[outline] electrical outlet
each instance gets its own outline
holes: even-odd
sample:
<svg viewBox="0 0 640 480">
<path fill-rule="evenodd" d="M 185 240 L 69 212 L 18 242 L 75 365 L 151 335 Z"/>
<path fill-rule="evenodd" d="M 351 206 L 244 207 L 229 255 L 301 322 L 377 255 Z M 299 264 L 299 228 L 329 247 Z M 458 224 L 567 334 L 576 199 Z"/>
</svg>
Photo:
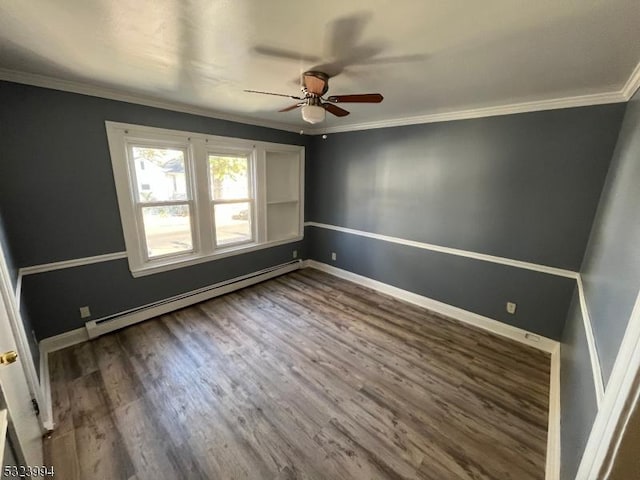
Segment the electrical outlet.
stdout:
<svg viewBox="0 0 640 480">
<path fill-rule="evenodd" d="M 83 318 L 87 318 L 91 316 L 90 310 L 89 306 L 83 306 L 85 307 L 80 307 L 79 312 L 80 310 L 80 317 Z"/>
<path fill-rule="evenodd" d="M 517 303 L 507 302 L 506 307 L 507 312 L 510 314 L 515 314 L 517 306 Z"/>
<path fill-rule="evenodd" d="M 292 255 L 293 259 L 297 259 L 298 255 L 298 251 L 297 250 L 293 250 L 293 251 Z"/>
<path fill-rule="evenodd" d="M 337 256 L 335 252 L 333 252 L 332 251 L 331 256 L 332 261 L 336 261 L 337 260 Z"/>
</svg>

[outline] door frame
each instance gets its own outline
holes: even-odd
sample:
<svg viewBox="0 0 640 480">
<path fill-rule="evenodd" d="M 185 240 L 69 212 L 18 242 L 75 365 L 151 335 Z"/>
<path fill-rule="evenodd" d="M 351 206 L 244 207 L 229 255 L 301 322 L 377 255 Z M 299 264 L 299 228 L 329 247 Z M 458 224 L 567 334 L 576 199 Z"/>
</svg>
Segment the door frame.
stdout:
<svg viewBox="0 0 640 480">
<path fill-rule="evenodd" d="M 634 409 L 640 405 L 640 292 L 639 291 L 620 347 L 605 392 L 602 404 L 598 412 L 583 454 L 576 478 L 578 480 L 593 480 L 607 478 L 611 470 L 629 419 Z"/>
<path fill-rule="evenodd" d="M 53 423 L 45 407 L 46 404 L 34 361 L 31 349 L 20 311 L 16 296 L 13 289 L 11 280 L 5 255 L 5 246 L 0 242 L 0 294 L 5 302 L 5 307 L 18 352 L 22 359 L 22 363 L 25 373 L 29 390 L 33 399 L 35 399 L 40 409 L 40 415 L 37 416 L 43 431 L 53 430 Z M 17 285 L 16 290 L 20 289 L 21 280 L 20 275 L 17 280 Z"/>
</svg>

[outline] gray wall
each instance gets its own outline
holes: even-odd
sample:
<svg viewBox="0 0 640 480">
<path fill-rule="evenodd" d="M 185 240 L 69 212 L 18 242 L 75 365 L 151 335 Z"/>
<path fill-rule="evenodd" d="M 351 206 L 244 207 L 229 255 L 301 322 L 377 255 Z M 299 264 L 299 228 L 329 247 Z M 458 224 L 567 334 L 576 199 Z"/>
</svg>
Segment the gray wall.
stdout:
<svg viewBox="0 0 640 480">
<path fill-rule="evenodd" d="M 5 82 L 0 82 L 0 155 L 2 174 L 0 178 L 0 202 L 15 268 L 121 251 L 125 249 L 105 129 L 105 120 L 290 144 L 306 145 L 310 138 L 293 133 L 213 119 L 110 100 Z M 280 247 L 134 280 L 122 261 L 41 274 L 25 277 L 23 287 L 26 305 L 38 337 L 42 338 L 84 325 L 78 314 L 78 306 L 89 305 L 95 318 L 207 285 L 291 259 L 291 250 L 301 247 L 297 244 L 287 247 Z"/>
<path fill-rule="evenodd" d="M 579 269 L 624 112 L 625 104 L 617 104 L 373 130 L 330 135 L 326 140 L 316 137 L 312 146 L 313 156 L 307 164 L 306 205 L 307 220 L 573 270 Z M 325 262 L 329 251 L 346 250 L 351 252 L 338 258 L 345 269 L 375 273 L 375 278 L 502 321 L 559 340 L 571 299 L 570 280 L 459 258 L 449 258 L 408 247 L 375 246 L 362 238 L 308 231 L 308 235 L 323 235 L 308 248 L 308 256 Z M 516 315 L 507 315 L 504 311 L 506 301 L 518 302 Z M 358 251 L 360 249 L 387 249 L 386 258 Z M 386 264 L 375 271 L 361 260 Z M 413 257 L 408 264 L 403 256 Z"/>
<path fill-rule="evenodd" d="M 608 381 L 640 287 L 640 92 L 636 94 L 627 105 L 624 120 L 598 208 L 581 271 L 586 299 L 605 385 Z M 568 318 L 562 341 L 563 352 L 561 369 L 562 381 L 562 480 L 573 480 L 596 413 L 594 406 L 595 396 L 592 374 L 580 313 L 572 310 Z"/>
<path fill-rule="evenodd" d="M 12 288 L 15 289 L 18 275 L 18 270 L 13 259 L 13 249 L 12 249 L 7 236 L 3 219 L 2 211 L 0 209 L 0 247 L 4 256 L 8 269 Z M 39 374 L 39 349 L 33 332 L 33 328 L 28 313 L 22 309 L 21 315 L 29 343 L 32 358 L 37 371 Z"/>
<path fill-rule="evenodd" d="M 601 198 L 582 268 L 582 275 L 585 293 L 605 383 L 607 383 L 640 287 L 640 94 L 636 94 L 628 105 L 616 150 Z"/>
<path fill-rule="evenodd" d="M 314 259 L 431 298 L 552 338 L 559 338 L 575 281 L 567 278 L 441 253 L 434 252 L 315 227 L 306 227 L 305 238 Z M 518 308 L 515 315 L 508 314 L 505 309 L 506 300 L 516 301 Z M 337 253 L 337 261 L 331 261 L 331 251 Z"/>
<path fill-rule="evenodd" d="M 597 413 L 597 402 L 589 351 L 576 289 L 567 318 L 566 326 L 562 336 L 561 357 L 561 474 L 561 480 L 574 480 L 590 432 Z"/>
<path fill-rule="evenodd" d="M 12 287 L 15 288 L 18 273 L 13 258 L 12 252 L 6 232 L 5 224 L 3 218 L 3 213 L 0 208 L 0 242 L 7 266 L 8 269 Z"/>
<path fill-rule="evenodd" d="M 137 278 L 131 276 L 127 260 L 123 259 L 27 276 L 23 277 L 23 295 L 31 317 L 36 320 L 38 338 L 46 338 L 84 325 L 84 321 L 79 318 L 78 310 L 79 306 L 90 305 L 92 318 L 100 318 L 158 301 L 235 277 L 247 274 L 292 260 L 292 250 L 301 248 L 301 242 L 284 245 L 165 272 Z"/>
<path fill-rule="evenodd" d="M 307 220 L 337 225 L 429 243 L 575 270 L 580 267 L 600 194 L 611 158 L 624 110 L 624 104 L 598 106 L 334 134 L 323 140 L 318 137 L 314 139 L 314 158 L 307 166 Z"/>
</svg>

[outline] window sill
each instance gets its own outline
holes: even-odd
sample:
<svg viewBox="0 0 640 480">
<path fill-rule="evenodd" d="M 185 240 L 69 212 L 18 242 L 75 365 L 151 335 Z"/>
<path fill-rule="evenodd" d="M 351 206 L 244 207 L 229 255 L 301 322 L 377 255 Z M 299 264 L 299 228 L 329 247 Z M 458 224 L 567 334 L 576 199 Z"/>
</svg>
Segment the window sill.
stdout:
<svg viewBox="0 0 640 480">
<path fill-rule="evenodd" d="M 180 257 L 168 259 L 164 261 L 133 268 L 130 263 L 130 268 L 132 276 L 136 278 L 186 267 L 246 253 L 291 243 L 297 242 L 303 239 L 302 235 L 282 240 L 259 244 L 252 244 L 233 247 L 229 247 L 223 250 L 211 254 L 201 255 L 191 255 L 187 257 Z"/>
</svg>

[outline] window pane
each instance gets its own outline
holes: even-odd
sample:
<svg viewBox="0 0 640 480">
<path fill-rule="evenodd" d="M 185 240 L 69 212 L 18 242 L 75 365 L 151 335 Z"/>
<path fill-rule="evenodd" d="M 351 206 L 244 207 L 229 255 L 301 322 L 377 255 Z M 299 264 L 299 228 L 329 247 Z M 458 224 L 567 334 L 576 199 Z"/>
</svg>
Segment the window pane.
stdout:
<svg viewBox="0 0 640 480">
<path fill-rule="evenodd" d="M 187 183 L 185 177 L 185 166 L 184 151 L 166 148 L 132 147 L 132 151 L 139 197 L 139 201 L 144 202 L 181 200 L 187 199 Z"/>
<path fill-rule="evenodd" d="M 250 197 L 249 191 L 249 159 L 245 156 L 225 156 L 209 155 L 210 177 L 210 183 L 213 200 L 245 199 Z"/>
<path fill-rule="evenodd" d="M 214 204 L 214 209 L 216 232 L 216 242 L 218 246 L 222 246 L 251 241 L 253 238 L 251 224 L 251 205 L 247 202 L 242 203 L 222 204 Z"/>
<path fill-rule="evenodd" d="M 191 251 L 193 247 L 191 229 L 189 205 L 173 205 L 171 206 L 143 207 L 142 209 L 146 240 L 147 252 L 148 257 L 151 258 L 169 254 Z"/>
</svg>

